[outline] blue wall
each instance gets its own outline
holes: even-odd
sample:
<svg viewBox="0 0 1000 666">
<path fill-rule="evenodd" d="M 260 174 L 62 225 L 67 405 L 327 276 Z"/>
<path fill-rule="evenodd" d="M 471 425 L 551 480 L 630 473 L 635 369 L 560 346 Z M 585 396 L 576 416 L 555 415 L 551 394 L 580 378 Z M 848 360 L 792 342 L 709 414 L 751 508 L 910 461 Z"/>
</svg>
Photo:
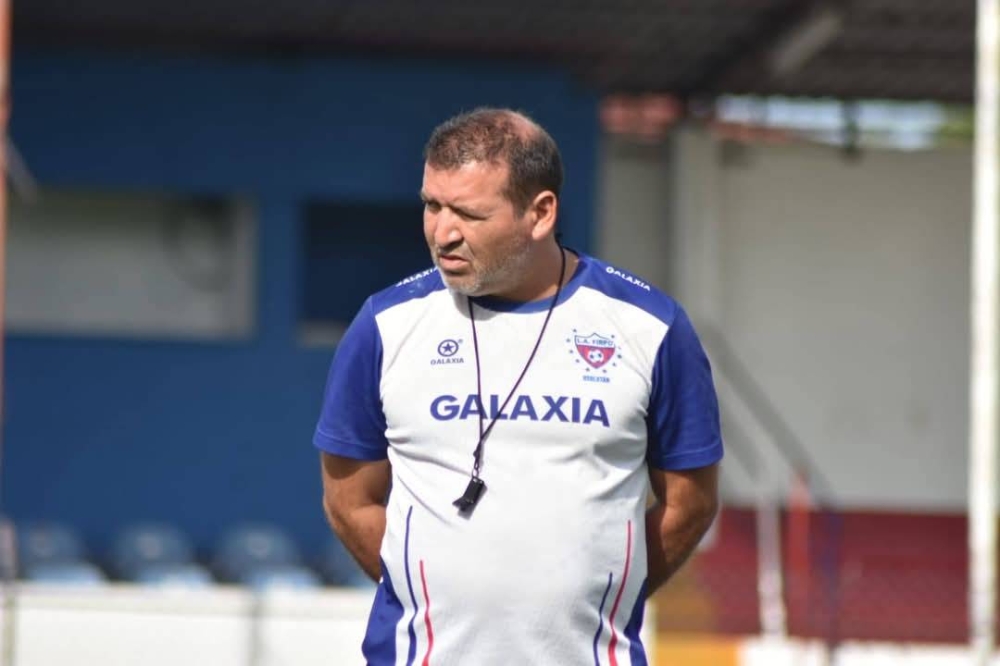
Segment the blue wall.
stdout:
<svg viewBox="0 0 1000 666">
<path fill-rule="evenodd" d="M 124 522 L 157 518 L 178 523 L 207 548 L 225 526 L 248 519 L 281 523 L 308 548 L 316 548 L 327 535 L 320 504 L 318 457 L 310 442 L 331 350 L 302 349 L 294 339 L 299 291 L 301 206 L 307 198 L 413 202 L 420 185 L 422 143 L 435 124 L 453 113 L 482 104 L 514 106 L 535 115 L 560 143 L 569 174 L 562 207 L 567 244 L 588 250 L 593 216 L 598 127 L 595 94 L 578 87 L 563 73 L 521 64 L 379 60 L 265 61 L 19 53 L 14 58 L 12 136 L 43 186 L 249 195 L 259 211 L 258 306 L 255 335 L 249 341 L 207 344 L 56 337 L 10 337 L 8 344 L 3 503 L 16 520 L 57 519 L 75 523 L 99 552 Z"/>
</svg>

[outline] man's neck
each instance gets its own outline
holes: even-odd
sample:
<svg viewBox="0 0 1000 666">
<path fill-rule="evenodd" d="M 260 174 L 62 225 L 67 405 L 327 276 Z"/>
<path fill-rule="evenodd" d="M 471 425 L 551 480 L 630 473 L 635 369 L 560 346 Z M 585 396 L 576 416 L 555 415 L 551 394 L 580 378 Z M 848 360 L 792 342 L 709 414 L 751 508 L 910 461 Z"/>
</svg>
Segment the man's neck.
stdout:
<svg viewBox="0 0 1000 666">
<path fill-rule="evenodd" d="M 528 302 L 551 298 L 555 293 L 560 283 L 564 285 L 572 276 L 578 264 L 579 260 L 576 255 L 553 242 L 552 247 L 544 249 L 544 255 L 537 257 L 533 267 L 514 288 L 491 295 L 502 300 L 517 302 Z"/>
</svg>

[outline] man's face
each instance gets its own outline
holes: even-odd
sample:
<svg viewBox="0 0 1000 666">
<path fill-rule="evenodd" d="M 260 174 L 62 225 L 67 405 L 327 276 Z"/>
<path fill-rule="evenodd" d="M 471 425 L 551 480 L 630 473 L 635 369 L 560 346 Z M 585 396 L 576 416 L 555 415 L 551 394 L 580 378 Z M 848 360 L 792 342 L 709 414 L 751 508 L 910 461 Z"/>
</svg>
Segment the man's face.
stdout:
<svg viewBox="0 0 1000 666">
<path fill-rule="evenodd" d="M 425 165 L 421 196 L 424 202 L 424 232 L 432 257 L 449 289 L 465 295 L 479 296 L 488 294 L 502 296 L 516 287 L 530 256 L 532 245 L 529 211 L 522 215 L 516 215 L 513 204 L 502 194 L 508 179 L 508 167 L 473 162 L 452 170 L 441 170 Z"/>
</svg>

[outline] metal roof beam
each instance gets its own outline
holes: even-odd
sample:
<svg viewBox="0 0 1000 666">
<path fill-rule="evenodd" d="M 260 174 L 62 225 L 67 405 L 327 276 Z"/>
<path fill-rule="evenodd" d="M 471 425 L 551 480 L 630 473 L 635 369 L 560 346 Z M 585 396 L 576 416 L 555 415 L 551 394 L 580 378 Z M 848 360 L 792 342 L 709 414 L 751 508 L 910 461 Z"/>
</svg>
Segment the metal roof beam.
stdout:
<svg viewBox="0 0 1000 666">
<path fill-rule="evenodd" d="M 701 94 L 715 94 L 722 92 L 738 71 L 744 71 L 749 67 L 755 69 L 758 77 L 772 79 L 784 78 L 799 70 L 842 33 L 846 15 L 846 2 L 842 0 L 789 0 L 779 4 L 761 16 L 754 31 L 708 62 L 702 74 L 681 91 L 683 96 L 689 98 Z"/>
</svg>

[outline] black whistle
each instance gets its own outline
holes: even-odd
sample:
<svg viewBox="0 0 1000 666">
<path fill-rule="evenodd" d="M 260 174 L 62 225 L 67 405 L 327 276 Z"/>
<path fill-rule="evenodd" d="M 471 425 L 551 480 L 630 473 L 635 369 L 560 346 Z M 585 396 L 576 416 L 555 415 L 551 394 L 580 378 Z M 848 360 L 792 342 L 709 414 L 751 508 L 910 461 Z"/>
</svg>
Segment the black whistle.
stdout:
<svg viewBox="0 0 1000 666">
<path fill-rule="evenodd" d="M 484 482 L 479 477 L 472 477 L 462 496 L 453 502 L 453 505 L 457 507 L 461 513 L 468 513 L 472 511 L 478 503 L 486 487 Z"/>
</svg>

